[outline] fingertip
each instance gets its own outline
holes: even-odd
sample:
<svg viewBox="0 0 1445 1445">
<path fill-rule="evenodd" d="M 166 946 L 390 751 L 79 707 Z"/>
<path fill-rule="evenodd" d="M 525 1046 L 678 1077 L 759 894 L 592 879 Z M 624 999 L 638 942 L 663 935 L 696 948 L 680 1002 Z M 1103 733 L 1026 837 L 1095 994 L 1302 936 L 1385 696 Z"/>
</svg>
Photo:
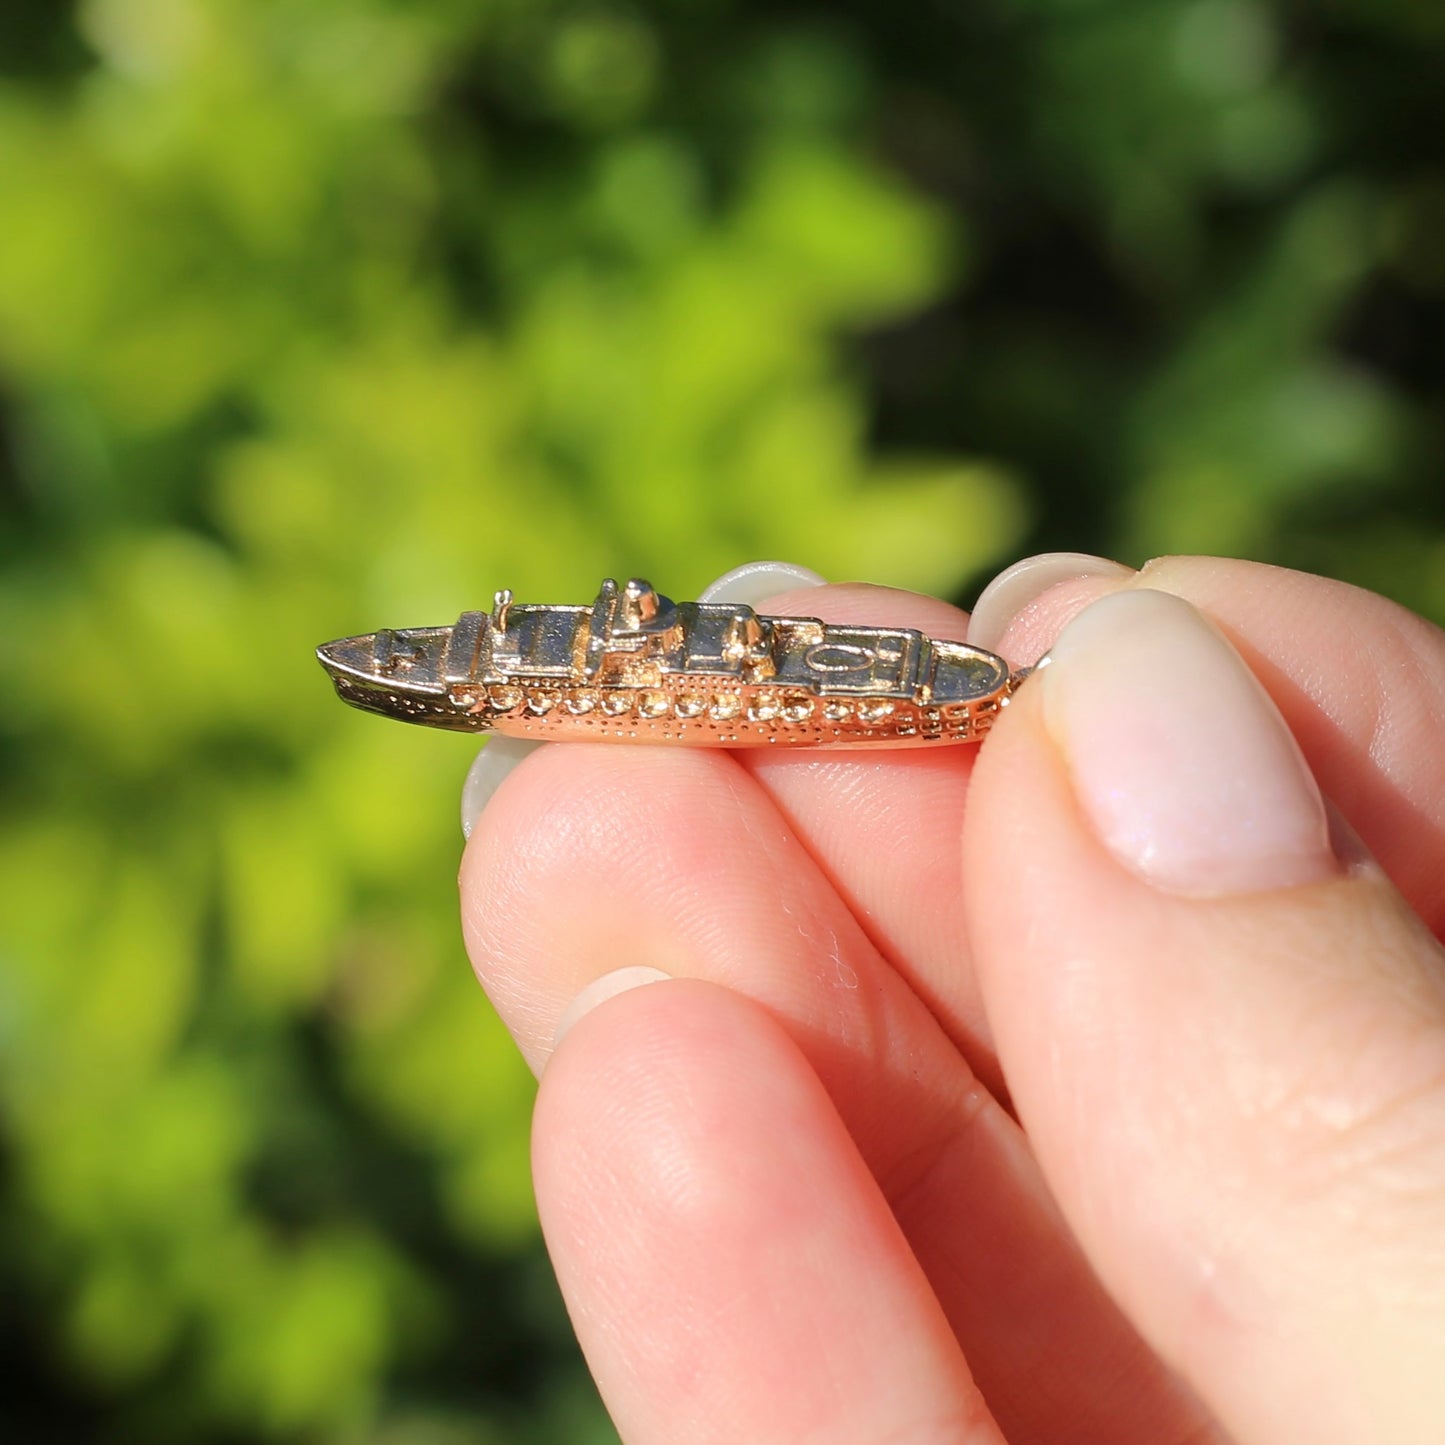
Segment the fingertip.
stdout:
<svg viewBox="0 0 1445 1445">
<path fill-rule="evenodd" d="M 543 1227 L 583 1348 L 622 1436 L 638 1443 L 824 1439 L 846 1445 L 898 1436 L 900 1422 L 916 1438 L 999 1444 L 999 1438 L 923 1274 L 818 1077 L 784 1027 L 760 1004 L 712 983 L 680 979 L 612 996 L 576 1023 L 543 1079 L 534 1122 L 534 1168 Z"/>
<path fill-rule="evenodd" d="M 1063 630 L 1039 679 L 1050 729 L 1066 760 L 1073 792 L 1092 829 L 1119 862 L 1152 885 L 1198 896 L 1251 892 L 1332 877 L 1339 867 L 1330 849 L 1324 800 L 1302 752 L 1272 700 L 1222 634 L 1187 602 L 1167 592 L 1133 587 L 1096 601 Z"/>
<path fill-rule="evenodd" d="M 971 644 L 1002 654 L 1017 667 L 1034 664 L 1066 622 L 1089 602 L 1136 576 L 1132 569 L 1109 559 L 1081 553 L 1059 552 L 1035 555 L 1012 564 L 986 585 L 971 613 L 967 639 Z"/>
<path fill-rule="evenodd" d="M 581 1019 L 613 997 L 646 984 L 668 980 L 674 976 L 651 965 L 634 964 L 620 967 L 598 977 L 586 985 L 562 1011 L 557 1022 L 553 1043 L 553 1055 L 564 1037 Z"/>
<path fill-rule="evenodd" d="M 524 759 L 544 744 L 497 734 L 488 739 L 469 768 L 463 784 L 460 807 L 461 826 L 464 838 L 469 840 L 481 814 L 505 779 Z"/>
</svg>

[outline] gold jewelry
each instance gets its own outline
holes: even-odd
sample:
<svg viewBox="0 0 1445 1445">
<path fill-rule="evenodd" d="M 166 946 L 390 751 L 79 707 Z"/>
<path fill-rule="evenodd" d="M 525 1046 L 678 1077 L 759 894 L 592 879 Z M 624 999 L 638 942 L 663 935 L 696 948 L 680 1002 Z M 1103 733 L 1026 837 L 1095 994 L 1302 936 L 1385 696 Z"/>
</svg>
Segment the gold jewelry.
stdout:
<svg viewBox="0 0 1445 1445">
<path fill-rule="evenodd" d="M 637 578 L 621 589 L 608 578 L 591 607 L 515 604 L 510 590 L 497 591 L 491 613 L 465 612 L 453 626 L 384 631 L 327 643 L 316 652 L 342 699 L 360 708 L 421 725 L 542 740 L 581 740 L 726 746 L 837 747 L 974 741 L 986 733 L 1024 672 L 1012 673 L 1002 657 L 963 643 L 928 638 L 916 630 L 821 622 L 817 619 L 758 615 L 749 607 L 727 603 L 674 603 Z"/>
</svg>

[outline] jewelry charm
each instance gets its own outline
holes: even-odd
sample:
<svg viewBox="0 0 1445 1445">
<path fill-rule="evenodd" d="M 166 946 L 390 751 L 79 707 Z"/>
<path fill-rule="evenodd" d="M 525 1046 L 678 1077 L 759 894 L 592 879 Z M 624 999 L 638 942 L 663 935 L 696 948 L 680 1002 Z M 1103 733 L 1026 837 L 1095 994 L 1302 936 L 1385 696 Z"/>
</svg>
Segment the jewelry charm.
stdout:
<svg viewBox="0 0 1445 1445">
<path fill-rule="evenodd" d="M 316 654 L 343 699 L 357 707 L 422 725 L 534 739 L 675 743 L 709 746 L 896 746 L 977 740 L 988 730 L 1019 678 L 998 655 L 963 643 L 931 639 L 916 630 L 826 623 L 816 619 L 758 615 L 749 607 L 727 603 L 674 603 L 637 578 L 620 587 L 608 578 L 591 607 L 515 604 L 509 589 L 496 593 L 491 613 L 465 612 L 453 626 L 377 632 L 324 644 Z"/>
</svg>

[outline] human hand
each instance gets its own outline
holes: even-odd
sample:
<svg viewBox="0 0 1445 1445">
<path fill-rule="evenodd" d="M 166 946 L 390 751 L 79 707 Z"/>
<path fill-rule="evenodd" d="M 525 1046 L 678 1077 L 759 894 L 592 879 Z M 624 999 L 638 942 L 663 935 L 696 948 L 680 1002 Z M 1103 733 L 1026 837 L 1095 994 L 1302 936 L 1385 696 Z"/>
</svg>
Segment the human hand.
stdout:
<svg viewBox="0 0 1445 1445">
<path fill-rule="evenodd" d="M 775 755 L 599 746 L 543 747 L 506 780 L 477 823 L 462 866 L 463 922 L 477 972 L 542 1081 L 533 1139 L 539 1208 L 565 1296 L 602 1392 L 627 1442 L 1038 1442 L 1438 1442 L 1445 1416 L 1445 926 L 1445 636 L 1383 600 L 1336 583 L 1242 563 L 1172 558 L 1144 570 L 1074 578 L 1031 598 L 1047 565 L 986 595 L 973 639 L 1027 662 L 1091 599 L 1117 592 L 1068 628 L 981 749 Z M 967 619 L 939 601 L 844 586 L 786 598 L 775 610 L 895 623 L 962 638 Z M 1189 608 L 1183 597 L 1217 621 L 1249 666 Z"/>
</svg>

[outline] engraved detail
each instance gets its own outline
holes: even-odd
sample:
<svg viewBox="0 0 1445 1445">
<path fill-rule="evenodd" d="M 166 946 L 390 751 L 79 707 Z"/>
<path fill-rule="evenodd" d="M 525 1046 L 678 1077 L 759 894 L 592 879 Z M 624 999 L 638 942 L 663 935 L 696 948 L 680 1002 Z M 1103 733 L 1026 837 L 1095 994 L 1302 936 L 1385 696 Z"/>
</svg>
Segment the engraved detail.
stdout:
<svg viewBox="0 0 1445 1445">
<path fill-rule="evenodd" d="M 848 673 L 868 670 L 874 666 L 878 656 L 873 649 L 860 644 L 823 642 L 808 649 L 804 655 L 804 664 L 823 673 Z M 896 651 L 890 655 L 897 657 Z"/>
</svg>

